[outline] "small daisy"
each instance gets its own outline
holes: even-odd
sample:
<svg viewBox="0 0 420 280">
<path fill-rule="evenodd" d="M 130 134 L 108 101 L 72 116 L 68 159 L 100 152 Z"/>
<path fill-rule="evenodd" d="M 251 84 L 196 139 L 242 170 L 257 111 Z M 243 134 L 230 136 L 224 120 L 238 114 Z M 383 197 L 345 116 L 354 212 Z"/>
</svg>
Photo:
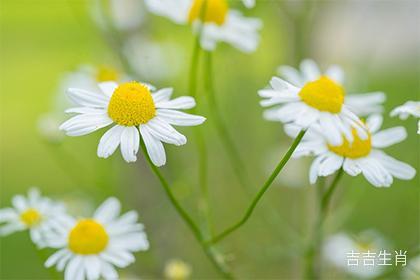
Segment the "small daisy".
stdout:
<svg viewBox="0 0 420 280">
<path fill-rule="evenodd" d="M 65 270 L 64 275 L 66 280 L 82 280 L 84 279 L 95 280 L 101 277 L 105 279 L 117 279 L 118 275 L 114 267 L 124 268 L 135 261 L 134 252 L 147 250 L 149 246 L 144 229 L 142 224 L 137 223 L 138 217 L 136 211 L 130 211 L 120 216 L 120 202 L 115 198 L 109 198 L 96 210 L 92 218 L 75 219 L 68 217 L 60 226 L 56 228 L 57 232 L 46 237 L 50 248 L 61 248 L 48 258 L 44 265 L 48 267 L 56 266 L 57 270 L 61 271 Z"/>
<path fill-rule="evenodd" d="M 335 67 L 330 68 L 325 75 L 320 75 L 319 70 L 315 63 L 310 60 L 304 60 L 301 65 L 303 76 L 301 77 L 297 71 L 290 67 L 283 68 L 282 72 L 287 74 L 289 82 L 277 77 L 272 78 L 270 84 L 271 88 L 259 90 L 259 95 L 265 99 L 260 102 L 263 107 L 276 106 L 265 111 L 264 116 L 267 120 L 278 121 L 285 123 L 293 123 L 305 129 L 315 123 L 320 123 L 330 144 L 339 145 L 343 143 L 343 134 L 349 142 L 353 142 L 352 127 L 354 127 L 362 139 L 367 139 L 368 136 L 363 125 L 355 113 L 353 113 L 345 103 L 345 93 L 344 89 L 341 85 L 342 79 L 342 71 Z"/>
<path fill-rule="evenodd" d="M 310 168 L 310 183 L 314 184 L 319 176 L 328 176 L 332 174 L 342 167 L 346 173 L 352 176 L 358 176 L 361 172 L 369 182 L 376 187 L 389 187 L 393 181 L 393 177 L 404 180 L 409 180 L 413 178 L 416 172 L 414 168 L 407 164 L 397 160 L 380 150 L 402 141 L 406 138 L 406 130 L 402 127 L 395 127 L 379 131 L 382 123 L 382 117 L 379 115 L 374 115 L 366 119 L 366 126 L 368 133 L 368 139 L 361 139 L 357 134 L 355 130 L 351 131 L 355 140 L 351 143 L 344 139 L 342 145 L 333 145 L 328 143 L 324 133 L 324 128 L 319 125 L 314 125 L 308 131 L 292 157 L 298 157 L 310 155 L 315 155 L 316 157 Z M 293 137 L 297 135 L 299 127 L 291 125 L 285 125 L 286 134 Z"/>
<path fill-rule="evenodd" d="M 18 231 L 29 230 L 31 239 L 40 249 L 46 246 L 44 238 L 44 235 L 50 231 L 53 226 L 61 217 L 65 215 L 65 209 L 63 205 L 52 200 L 46 197 L 42 197 L 38 189 L 32 187 L 28 192 L 28 196 L 17 195 L 12 198 L 12 202 L 13 208 L 8 208 L 0 209 L 0 223 L 2 224 L 0 227 L 0 235 L 4 236 Z"/>
<path fill-rule="evenodd" d="M 190 278 L 192 270 L 190 265 L 181 260 L 177 259 L 173 259 L 169 261 L 168 261 L 165 266 L 164 271 L 165 278 L 169 280 L 186 280 Z"/>
<path fill-rule="evenodd" d="M 367 279 L 376 277 L 380 275 L 384 272 L 384 266 L 377 265 L 379 261 L 378 258 L 378 254 L 382 251 L 387 249 L 388 243 L 380 234 L 372 230 L 368 230 L 356 235 L 351 235 L 344 233 L 338 233 L 326 239 L 322 252 L 324 257 L 328 263 L 359 278 Z M 351 264 L 355 265 L 349 265 L 349 259 Z M 392 252 L 389 248 L 387 251 Z M 352 257 L 352 252 L 355 255 Z M 357 260 L 352 262 L 355 258 Z"/>
<path fill-rule="evenodd" d="M 307 59 L 300 64 L 300 71 L 290 66 L 280 66 L 278 69 L 278 74 L 290 83 L 297 87 L 303 88 L 306 83 L 313 82 L 320 79 L 322 76 L 327 77 L 342 87 L 344 83 L 344 72 L 339 65 L 332 65 L 322 74 L 317 64 L 313 60 Z M 344 96 L 344 103 L 350 111 L 359 116 L 366 116 L 383 112 L 383 108 L 382 104 L 386 101 L 386 95 L 382 92 L 369 92 L 371 93 L 355 94 L 349 94 Z"/>
<path fill-rule="evenodd" d="M 407 101 L 406 103 L 400 106 L 399 106 L 392 110 L 390 115 L 393 117 L 398 116 L 403 120 L 407 119 L 410 115 L 416 117 L 416 118 L 420 118 L 420 101 Z M 418 122 L 418 129 L 417 133 L 420 134 L 420 119 Z"/>
<path fill-rule="evenodd" d="M 262 23 L 259 19 L 253 18 L 246 18 L 238 11 L 234 10 L 230 10 L 228 5 L 227 0 L 207 0 L 207 6 L 203 7 L 204 0 L 146 0 L 146 4 L 150 12 L 170 19 L 176 23 L 185 25 L 191 23 L 196 31 L 201 15 L 201 11 L 205 9 L 204 22 L 201 38 L 201 45 L 203 49 L 210 51 L 215 49 L 218 42 L 225 42 L 230 44 L 234 47 L 244 52 L 253 52 L 257 49 L 259 42 L 259 37 L 258 30 L 262 28 Z M 249 0 L 246 3 L 253 4 Z"/>
<path fill-rule="evenodd" d="M 174 129 L 171 125 L 186 126 L 193 126 L 201 124 L 205 121 L 204 117 L 193 115 L 178 111 L 178 109 L 189 109 L 195 106 L 195 98 L 183 96 L 170 100 L 173 90 L 169 88 L 162 89 L 152 93 L 147 85 L 137 82 L 130 82 L 118 84 L 114 82 L 99 83 L 100 92 L 95 92 L 73 88 L 68 89 L 69 96 L 79 107 L 69 109 L 65 112 L 78 114 L 59 126 L 70 136 L 80 136 L 88 134 L 107 126 L 114 125 L 102 137 L 98 145 L 97 155 L 102 158 L 106 158 L 113 154 L 119 145 L 123 158 L 128 162 L 136 162 L 140 141 L 140 136 L 153 163 L 157 166 L 163 166 L 166 162 L 166 155 L 162 142 L 173 144 L 178 146 L 186 144 L 187 138 Z"/>
</svg>

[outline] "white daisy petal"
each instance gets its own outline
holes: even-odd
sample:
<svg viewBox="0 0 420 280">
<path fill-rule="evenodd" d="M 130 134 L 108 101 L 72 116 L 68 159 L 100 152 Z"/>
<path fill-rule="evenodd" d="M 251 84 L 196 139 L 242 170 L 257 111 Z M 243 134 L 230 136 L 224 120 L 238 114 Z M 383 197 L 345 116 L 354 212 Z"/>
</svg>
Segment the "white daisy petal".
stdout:
<svg viewBox="0 0 420 280">
<path fill-rule="evenodd" d="M 157 139 L 153 136 L 148 126 L 141 125 L 140 128 L 140 132 L 145 145 L 149 156 L 154 165 L 158 166 L 163 166 L 166 162 L 166 156 L 164 148 L 162 143 Z"/>
<path fill-rule="evenodd" d="M 155 104 L 157 104 L 161 102 L 165 102 L 169 101 L 171 96 L 173 92 L 173 88 L 163 88 L 165 89 L 161 89 L 153 93 L 152 92 L 152 97 Z"/>
<path fill-rule="evenodd" d="M 105 109 L 101 108 L 82 107 L 73 107 L 75 108 L 70 108 L 64 111 L 66 112 L 64 113 L 86 114 L 102 114 L 107 112 Z"/>
<path fill-rule="evenodd" d="M 304 59 L 306 60 L 303 60 L 300 66 L 301 71 L 305 80 L 305 82 L 308 82 L 316 80 L 321 76 L 321 73 L 317 65 L 314 61 L 309 59 Z"/>
<path fill-rule="evenodd" d="M 372 158 L 366 158 L 359 160 L 359 165 L 362 170 L 362 172 L 365 177 L 370 183 L 376 187 L 388 187 L 392 184 L 393 180 L 391 175 L 381 164 L 381 163 L 376 160 Z"/>
<path fill-rule="evenodd" d="M 22 212 L 28 208 L 29 206 L 27 201 L 24 196 L 20 195 L 17 195 L 12 198 L 12 204 L 18 211 Z"/>
<path fill-rule="evenodd" d="M 366 120 L 366 124 L 369 129 L 370 133 L 374 133 L 378 131 L 381 127 L 382 126 L 383 118 L 381 115 L 377 114 L 369 116 Z"/>
<path fill-rule="evenodd" d="M 119 215 L 121 207 L 119 200 L 113 197 L 112 197 L 110 198 L 109 198 L 100 205 L 93 215 L 94 219 L 100 221 L 100 222 L 105 224 L 113 220 Z"/>
<path fill-rule="evenodd" d="M 193 97 L 186 96 L 182 96 L 169 101 L 163 101 L 155 103 L 156 107 L 156 108 L 171 109 L 190 109 L 195 107 L 196 105 L 195 101 Z"/>
<path fill-rule="evenodd" d="M 5 236 L 15 232 L 24 230 L 25 228 L 25 226 L 21 223 L 15 222 L 11 222 L 13 223 L 10 223 L 0 227 L 0 236 Z"/>
<path fill-rule="evenodd" d="M 407 133 L 404 127 L 396 127 L 388 129 L 375 133 L 372 137 L 372 146 L 378 148 L 382 148 L 391 146 L 402 141 L 407 138 Z"/>
<path fill-rule="evenodd" d="M 108 104 L 110 98 L 103 94 L 101 94 L 95 93 L 81 89 L 74 88 L 70 88 L 69 90 L 68 88 L 68 95 L 71 100 L 76 104 L 82 106 L 98 108 L 106 108 Z"/>
<path fill-rule="evenodd" d="M 102 261 L 101 264 L 101 275 L 104 279 L 109 280 L 113 280 L 118 279 L 118 274 L 114 267 L 106 262 L 107 261 Z"/>
<path fill-rule="evenodd" d="M 108 82 L 103 82 L 98 84 L 98 86 L 104 94 L 108 96 L 109 97 L 111 97 L 116 89 L 117 89 L 118 85 L 116 82 L 112 81 L 106 81 Z"/>
<path fill-rule="evenodd" d="M 71 118 L 62 124 L 59 129 L 65 131 L 68 136 L 80 136 L 88 134 L 100 129 L 113 123 L 113 120 L 109 118 L 106 113 L 101 113 L 99 114 L 84 114 L 75 116 Z"/>
<path fill-rule="evenodd" d="M 190 114 L 174 110 L 168 109 L 158 109 L 157 112 L 157 116 L 164 120 L 170 124 L 180 126 L 194 126 L 202 124 L 206 119 L 205 117 Z"/>
<path fill-rule="evenodd" d="M 310 185 L 311 184 L 315 184 L 317 180 L 318 176 L 319 168 L 320 164 L 325 158 L 325 156 L 323 155 L 316 157 L 314 161 L 312 163 L 310 167 L 309 176 Z"/>
<path fill-rule="evenodd" d="M 332 153 L 327 153 L 325 159 L 321 162 L 320 163 L 318 169 L 318 174 L 319 176 L 323 176 L 325 177 L 331 175 L 337 171 L 339 169 L 340 169 L 343 163 L 343 158 Z"/>
<path fill-rule="evenodd" d="M 357 160 L 354 160 L 347 158 L 344 161 L 343 168 L 345 172 L 351 176 L 356 176 L 360 174 L 362 170 L 361 170 L 357 164 Z"/>
<path fill-rule="evenodd" d="M 8 221 L 15 220 L 19 216 L 15 209 L 11 208 L 3 208 L 5 209 L 0 209 L 0 223 L 6 222 Z"/>
<path fill-rule="evenodd" d="M 56 252 L 47 259 L 44 266 L 48 268 L 53 266 L 68 253 L 67 249 L 62 249 Z"/>
<path fill-rule="evenodd" d="M 280 76 L 281 76 L 289 82 L 294 85 L 298 87 L 302 87 L 304 84 L 304 83 L 300 74 L 298 70 L 292 67 L 288 66 L 280 66 L 277 71 Z"/>
<path fill-rule="evenodd" d="M 386 168 L 391 175 L 399 179 L 405 180 L 409 180 L 413 179 L 416 173 L 416 170 L 411 166 L 392 157 L 381 151 L 377 150 L 373 151 L 372 150 L 372 155 L 380 161 L 382 165 Z"/>
<path fill-rule="evenodd" d="M 137 159 L 137 155 L 136 157 L 139 147 L 140 143 L 140 139 L 139 132 L 136 127 L 125 127 L 122 132 L 121 137 L 121 141 L 120 139 L 121 144 L 120 146 L 122 155 L 126 162 L 130 163 L 131 162 L 135 162 Z"/>
<path fill-rule="evenodd" d="M 340 66 L 336 65 L 332 65 L 326 70 L 325 75 L 327 76 L 339 84 L 341 84 L 341 86 L 344 82 L 344 73 Z"/>
<path fill-rule="evenodd" d="M 84 259 L 84 263 L 86 274 L 88 280 L 95 280 L 99 279 L 101 271 L 101 263 L 98 257 L 96 256 L 85 256 Z"/>
<path fill-rule="evenodd" d="M 146 124 L 143 126 L 148 126 L 149 130 L 149 131 L 154 137 L 163 142 L 176 145 L 178 146 L 186 144 L 187 140 L 185 136 L 181 134 L 177 131 L 174 128 L 159 117 L 155 117 L 155 118 L 151 120 Z"/>
<path fill-rule="evenodd" d="M 124 127 L 119 125 L 115 125 L 115 126 L 108 130 L 101 138 L 98 146 L 97 153 L 98 157 L 104 158 L 108 158 L 109 156 L 113 154 L 118 147 L 121 141 L 121 136 L 124 130 Z"/>
<path fill-rule="evenodd" d="M 65 280 L 83 280 L 84 276 L 83 258 L 79 256 L 74 256 L 69 262 L 66 268 L 65 273 Z"/>
<path fill-rule="evenodd" d="M 359 116 L 366 116 L 371 114 L 375 114 L 382 113 L 383 109 L 383 104 L 386 99 L 386 95 L 382 92 L 370 92 L 372 93 L 354 94 L 350 94 L 345 97 L 345 103 L 348 108 L 353 112 Z"/>
</svg>

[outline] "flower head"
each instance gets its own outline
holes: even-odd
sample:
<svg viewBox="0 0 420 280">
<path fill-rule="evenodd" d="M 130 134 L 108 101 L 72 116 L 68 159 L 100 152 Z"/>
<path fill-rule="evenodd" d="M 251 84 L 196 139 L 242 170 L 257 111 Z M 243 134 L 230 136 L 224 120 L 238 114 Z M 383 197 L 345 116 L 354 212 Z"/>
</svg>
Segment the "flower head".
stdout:
<svg viewBox="0 0 420 280">
<path fill-rule="evenodd" d="M 51 267 L 55 265 L 58 271 L 65 270 L 65 280 L 80 279 L 90 279 L 95 280 L 101 277 L 105 279 L 117 279 L 118 275 L 114 267 L 115 266 L 123 268 L 134 262 L 133 252 L 148 250 L 149 245 L 142 224 L 137 223 L 138 216 L 135 211 L 130 211 L 120 216 L 120 202 L 115 198 L 109 198 L 97 209 L 92 218 L 85 218 L 75 219 L 68 216 L 61 224 L 56 226 L 56 232 L 47 236 L 48 246 L 54 248 L 59 248 L 59 250 L 49 257 L 44 266 Z"/>
<path fill-rule="evenodd" d="M 201 38 L 201 47 L 207 50 L 211 51 L 215 49 L 218 42 L 225 42 L 244 52 L 252 52 L 256 50 L 259 42 L 258 30 L 262 27 L 261 20 L 254 18 L 247 18 L 237 11 L 229 9 L 228 0 L 146 0 L 146 4 L 150 12 L 166 17 L 179 24 L 192 24 L 196 31 L 202 20 L 203 26 Z M 247 4 L 252 4 L 252 1 L 247 0 Z"/>
<path fill-rule="evenodd" d="M 2 224 L 0 227 L 0 235 L 7 235 L 17 231 L 29 230 L 31 239 L 37 246 L 41 248 L 46 246 L 44 235 L 50 231 L 52 225 L 55 223 L 65 215 L 65 210 L 62 204 L 55 202 L 48 198 L 42 196 L 37 188 L 31 188 L 28 192 L 27 197 L 20 195 L 13 196 L 12 202 L 13 208 L 8 208 L 0 209 L 0 223 Z"/>
<path fill-rule="evenodd" d="M 130 82 L 122 83 L 108 82 L 99 84 L 100 92 L 95 92 L 73 88 L 69 89 L 69 96 L 79 107 L 69 109 L 65 112 L 78 114 L 59 126 L 70 136 L 80 136 L 88 134 L 106 126 L 113 125 L 102 137 L 99 144 L 97 153 L 99 157 L 106 158 L 113 154 L 119 145 L 123 158 L 128 162 L 136 161 L 141 138 L 153 163 L 157 166 L 163 166 L 166 162 L 166 156 L 162 142 L 173 144 L 178 146 L 186 144 L 187 138 L 174 129 L 171 125 L 186 126 L 199 125 L 205 121 L 204 117 L 193 115 L 178 111 L 180 109 L 189 109 L 195 107 L 195 100 L 191 97 L 180 97 L 170 100 L 173 90 L 169 87 L 152 93 L 149 86 L 138 82 Z"/>
<path fill-rule="evenodd" d="M 402 119 L 407 119 L 410 115 L 415 117 L 416 118 L 420 118 L 420 101 L 407 101 L 406 103 L 400 106 L 399 106 L 392 110 L 390 115 L 393 117 L 398 116 Z M 418 129 L 417 133 L 420 134 L 420 119 L 418 122 Z"/>
<path fill-rule="evenodd" d="M 416 172 L 414 168 L 407 164 L 397 160 L 380 150 L 402 141 L 406 138 L 406 130 L 402 127 L 396 127 L 379 131 L 382 123 L 382 117 L 379 115 L 373 115 L 366 120 L 366 127 L 368 136 L 365 140 L 358 136 L 355 130 L 352 131 L 353 137 L 353 142 L 350 142 L 343 137 L 342 144 L 336 145 L 330 144 L 327 139 L 323 127 L 319 125 L 313 125 L 307 132 L 301 143 L 296 150 L 293 157 L 298 157 L 310 155 L 315 155 L 316 157 L 311 166 L 309 177 L 312 184 L 316 182 L 318 176 L 327 176 L 331 175 L 339 169 L 343 168 L 345 172 L 352 176 L 356 176 L 362 173 L 367 180 L 373 185 L 377 187 L 387 187 L 391 185 L 393 181 L 393 177 L 404 180 L 409 180 L 413 178 Z M 293 137 L 297 134 L 299 127 L 292 125 L 286 125 L 285 129 L 288 134 Z"/>
<path fill-rule="evenodd" d="M 367 230 L 355 235 L 351 235 L 344 233 L 339 233 L 331 236 L 326 239 L 323 249 L 323 256 L 328 263 L 353 275 L 359 278 L 373 278 L 380 275 L 384 271 L 383 266 L 375 265 L 368 265 L 352 263 L 352 254 L 356 255 L 356 261 L 362 262 L 362 260 L 358 261 L 358 256 L 362 259 L 372 262 L 377 262 L 378 254 L 387 248 L 388 243 L 380 234 L 373 230 Z M 348 265 L 349 261 L 352 265 Z"/>
<path fill-rule="evenodd" d="M 269 120 L 295 124 L 305 129 L 318 122 L 323 128 L 326 136 L 330 144 L 339 145 L 343 144 L 343 133 L 346 139 L 352 142 L 353 140 L 352 127 L 362 139 L 366 139 L 368 136 L 362 123 L 352 109 L 356 109 L 358 113 L 369 113 L 380 111 L 382 107 L 380 105 L 385 98 L 383 93 L 375 93 L 364 95 L 351 96 L 351 98 L 346 97 L 345 91 L 342 85 L 343 81 L 343 72 L 339 67 L 333 66 L 328 69 L 325 74 L 321 74 L 316 64 L 311 60 L 306 60 L 301 63 L 301 73 L 297 70 L 289 66 L 283 66 L 278 70 L 287 81 L 274 76 L 270 82 L 270 88 L 260 90 L 259 95 L 265 99 L 260 102 L 263 107 L 275 106 L 267 110 L 264 113 L 265 118 Z M 351 104 L 362 104 L 363 106 L 354 106 Z"/>
</svg>

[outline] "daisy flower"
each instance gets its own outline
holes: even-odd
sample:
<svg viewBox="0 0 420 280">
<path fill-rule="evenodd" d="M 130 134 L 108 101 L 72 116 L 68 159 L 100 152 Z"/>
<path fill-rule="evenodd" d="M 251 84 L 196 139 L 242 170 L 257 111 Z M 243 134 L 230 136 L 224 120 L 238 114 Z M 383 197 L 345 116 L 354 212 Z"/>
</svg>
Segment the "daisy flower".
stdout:
<svg viewBox="0 0 420 280">
<path fill-rule="evenodd" d="M 174 129 L 171 125 L 186 126 L 193 126 L 201 124 L 205 121 L 204 117 L 193 115 L 178 111 L 178 109 L 189 109 L 195 107 L 195 100 L 191 97 L 180 97 L 170 100 L 173 90 L 172 88 L 165 88 L 152 93 L 147 85 L 135 81 L 118 84 L 114 82 L 99 83 L 100 93 L 71 87 L 68 91 L 70 99 L 80 106 L 66 110 L 66 112 L 78 114 L 59 126 L 70 136 L 80 136 L 88 134 L 107 126 L 114 125 L 101 137 L 97 151 L 97 155 L 102 158 L 108 158 L 120 146 L 122 157 L 128 162 L 135 162 L 140 143 L 140 136 L 153 163 L 157 166 L 163 166 L 166 162 L 166 155 L 162 142 L 173 144 L 178 146 L 186 144 L 187 138 Z"/>
<path fill-rule="evenodd" d="M 259 19 L 253 18 L 246 18 L 238 11 L 234 10 L 230 10 L 226 0 L 191 0 L 146 0 L 146 5 L 150 12 L 170 19 L 176 23 L 185 25 L 192 24 L 196 33 L 200 25 L 201 11 L 205 12 L 204 19 L 204 23 L 201 35 L 201 44 L 202 48 L 208 51 L 214 51 L 218 42 L 225 42 L 244 52 L 254 52 L 258 46 L 259 42 L 259 37 L 258 30 L 262 27 L 262 23 Z M 206 7 L 203 7 L 203 3 L 207 3 Z"/>
<path fill-rule="evenodd" d="M 326 137 L 331 144 L 338 145 L 342 144 L 344 134 L 346 139 L 353 142 L 352 127 L 354 127 L 362 139 L 367 139 L 367 134 L 363 125 L 355 113 L 370 113 L 381 110 L 380 102 L 383 102 L 385 97 L 383 93 L 376 93 L 354 96 L 346 99 L 345 95 L 345 91 L 342 86 L 343 80 L 343 71 L 337 66 L 331 66 L 322 76 L 317 65 L 311 60 L 304 60 L 301 64 L 301 73 L 297 70 L 289 66 L 283 66 L 279 68 L 279 71 L 286 80 L 277 77 L 273 77 L 270 83 L 271 88 L 259 90 L 259 94 L 263 99 L 260 104 L 264 107 L 275 106 L 264 111 L 264 116 L 267 120 L 284 122 L 285 123 L 293 123 L 305 129 L 309 127 L 314 123 L 318 123 L 323 127 Z M 352 104 L 357 104 L 357 106 L 352 106 Z M 356 108 L 356 112 L 352 111 Z"/>
<path fill-rule="evenodd" d="M 290 66 L 280 66 L 278 69 L 278 74 L 290 83 L 297 87 L 302 88 L 308 83 L 316 81 L 323 77 L 327 77 L 335 83 L 342 87 L 345 79 L 344 71 L 337 65 L 332 65 L 322 74 L 317 64 L 313 60 L 307 59 L 300 64 L 300 71 Z M 349 109 L 358 116 L 366 116 L 383 112 L 383 108 L 382 104 L 386 101 L 386 95 L 382 92 L 371 92 L 369 93 L 363 93 L 349 94 L 344 96 L 344 103 L 347 107 Z"/>
<path fill-rule="evenodd" d="M 142 224 L 137 223 L 138 217 L 136 211 L 130 211 L 120 216 L 120 202 L 115 198 L 109 198 L 96 210 L 92 218 L 86 218 L 76 219 L 69 217 L 56 229 L 57 233 L 46 236 L 50 248 L 61 248 L 48 258 L 44 265 L 48 267 L 56 266 L 57 270 L 61 271 L 65 270 L 64 275 L 64 279 L 69 280 L 82 280 L 84 279 L 95 280 L 101 277 L 105 279 L 117 279 L 118 275 L 114 267 L 124 268 L 135 261 L 134 252 L 147 250 L 149 246 L 144 229 Z"/>
<path fill-rule="evenodd" d="M 363 139 L 359 137 L 354 128 L 352 132 L 354 139 L 352 143 L 344 139 L 342 145 L 335 145 L 329 144 L 325 136 L 324 127 L 317 125 L 312 126 L 305 135 L 302 141 L 294 153 L 293 157 L 298 157 L 310 155 L 315 155 L 316 157 L 311 166 L 309 176 L 311 184 L 314 184 L 319 176 L 327 176 L 331 175 L 339 169 L 343 168 L 345 172 L 352 176 L 358 176 L 361 172 L 369 182 L 376 187 L 389 187 L 393 181 L 393 177 L 404 180 L 409 180 L 413 178 L 416 172 L 414 168 L 407 164 L 397 160 L 380 150 L 402 141 L 406 138 L 406 130 L 402 127 L 395 127 L 379 131 L 382 123 L 382 117 L 379 115 L 373 115 L 367 119 L 366 124 L 368 135 L 368 139 Z M 285 125 L 286 134 L 293 137 L 297 135 L 299 127 L 292 125 Z"/>
<path fill-rule="evenodd" d="M 372 230 L 368 230 L 355 235 L 351 235 L 344 233 L 339 233 L 329 237 L 326 240 L 322 251 L 324 259 L 330 264 L 358 278 L 366 279 L 376 277 L 380 275 L 384 272 L 384 266 L 377 265 L 379 253 L 388 247 L 388 242 L 378 233 Z M 351 264 L 356 264 L 354 265 L 349 265 L 348 263 L 349 259 Z M 374 261 L 374 265 L 367 265 L 372 263 Z M 355 259 L 357 261 L 351 261 Z M 352 253 L 354 254 L 352 258 Z"/>
<path fill-rule="evenodd" d="M 420 101 L 407 101 L 406 103 L 400 106 L 399 106 L 392 110 L 390 115 L 393 117 L 398 116 L 403 120 L 407 119 L 410 115 L 416 117 L 416 118 L 420 118 Z M 417 133 L 420 134 L 420 119 L 418 122 L 418 129 Z"/>
<path fill-rule="evenodd" d="M 55 202 L 48 198 L 42 196 L 37 188 L 31 188 L 28 192 L 27 197 L 21 195 L 17 195 L 12 198 L 12 202 L 13 208 L 8 208 L 0 209 L 0 235 L 4 236 L 18 231 L 29 230 L 31 240 L 40 248 L 46 247 L 44 235 L 50 231 L 53 226 L 61 217 L 65 215 L 65 209 L 62 204 Z"/>
</svg>

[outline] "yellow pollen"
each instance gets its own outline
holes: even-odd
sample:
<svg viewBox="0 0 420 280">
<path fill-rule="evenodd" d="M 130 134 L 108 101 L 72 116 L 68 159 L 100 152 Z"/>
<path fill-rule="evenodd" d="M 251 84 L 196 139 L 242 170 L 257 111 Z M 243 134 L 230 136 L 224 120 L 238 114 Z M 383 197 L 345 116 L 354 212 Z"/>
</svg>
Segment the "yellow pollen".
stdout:
<svg viewBox="0 0 420 280">
<path fill-rule="evenodd" d="M 156 108 L 151 94 L 148 88 L 143 84 L 136 82 L 129 82 L 120 84 L 114 92 L 110 100 L 108 107 L 108 116 L 117 123 L 123 126 L 135 126 L 146 123 L 156 115 Z"/>
<path fill-rule="evenodd" d="M 77 254 L 88 255 L 97 254 L 103 251 L 106 247 L 109 241 L 109 237 L 103 226 L 95 221 L 91 219 L 84 219 L 79 221 L 76 225 L 70 232 L 68 239 L 68 246 L 71 251 Z"/>
<path fill-rule="evenodd" d="M 326 111 L 332 113 L 339 113 L 344 102 L 344 98 L 345 94 L 343 87 L 333 81 L 325 76 L 321 76 L 318 80 L 306 83 L 299 93 L 300 98 L 308 105 L 317 109 L 321 111 Z"/>
<path fill-rule="evenodd" d="M 40 213 L 35 209 L 33 208 L 29 208 L 20 215 L 20 218 L 23 223 L 29 227 L 31 227 L 38 224 L 41 221 L 42 217 Z"/>
<path fill-rule="evenodd" d="M 203 18 L 205 23 L 214 23 L 218 25 L 223 25 L 227 16 L 229 7 L 226 0 L 194 0 L 189 12 L 188 20 L 191 24 L 196 20 Z M 203 5 L 205 2 L 207 6 L 203 7 Z M 200 13 L 206 13 L 203 15 Z"/>
<path fill-rule="evenodd" d="M 339 146 L 333 146 L 328 144 L 328 146 L 329 150 L 341 156 L 349 158 L 354 158 L 352 159 L 368 156 L 371 150 L 371 135 L 369 134 L 367 139 L 363 140 L 359 137 L 357 132 L 354 128 L 352 131 L 353 136 L 354 140 L 351 144 L 347 139 L 343 137 L 343 144 Z"/>
<path fill-rule="evenodd" d="M 118 72 L 113 68 L 105 66 L 100 66 L 97 70 L 96 77 L 96 81 L 99 82 L 113 81 L 117 81 L 119 76 Z"/>
</svg>

